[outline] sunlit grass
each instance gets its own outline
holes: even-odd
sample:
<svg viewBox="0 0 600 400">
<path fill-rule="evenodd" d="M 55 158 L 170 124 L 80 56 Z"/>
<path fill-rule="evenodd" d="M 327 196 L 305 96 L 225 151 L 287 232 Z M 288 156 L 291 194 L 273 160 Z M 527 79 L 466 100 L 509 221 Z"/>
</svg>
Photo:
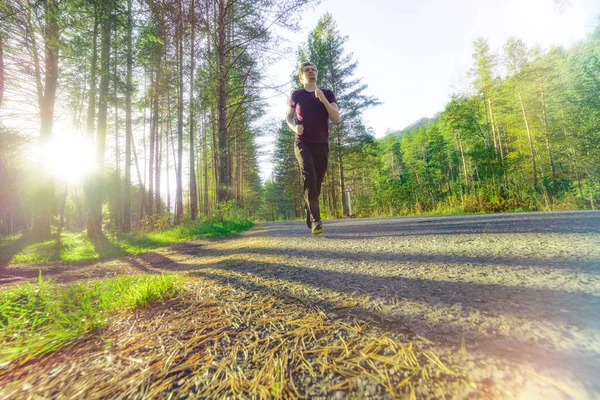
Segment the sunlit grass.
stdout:
<svg viewBox="0 0 600 400">
<path fill-rule="evenodd" d="M 252 221 L 245 219 L 217 219 L 199 221 L 192 224 L 176 227 L 158 232 L 137 233 L 120 233 L 116 235 L 109 235 L 97 241 L 93 242 L 88 239 L 85 233 L 77 233 L 63 232 L 60 241 L 52 240 L 27 246 L 20 252 L 12 257 L 11 264 L 34 264 L 61 261 L 76 262 L 80 261 L 119 257 L 147 252 L 157 248 L 171 245 L 183 241 L 201 237 L 216 237 L 229 235 L 249 229 L 253 226 Z"/>
<path fill-rule="evenodd" d="M 158 232 L 123 234 L 119 234 L 114 242 L 110 239 L 114 243 L 120 246 L 129 254 L 138 254 L 159 247 L 167 246 L 175 243 L 200 237 L 216 237 L 225 236 L 244 231 L 252 227 L 253 223 L 249 220 L 245 219 L 229 219 L 219 220 L 215 219 L 198 222 L 183 226 L 178 226 L 171 229 Z"/>
<path fill-rule="evenodd" d="M 100 257 L 94 246 L 87 238 L 84 233 L 62 233 L 60 243 L 53 239 L 42 243 L 36 243 L 26 247 L 12 258 L 11 263 L 16 264 L 25 263 L 29 264 L 42 263 L 57 261 L 73 261 L 97 259 Z"/>
<path fill-rule="evenodd" d="M 12 243 L 21 237 L 21 234 L 14 234 L 16 235 L 4 236 L 0 236 L 0 247 L 8 245 Z"/>
<path fill-rule="evenodd" d="M 183 286 L 182 276 L 172 275 L 151 275 L 129 276 L 83 283 L 73 284 L 67 286 L 54 284 L 50 281 L 43 281 L 41 275 L 37 285 L 28 284 L 0 293 L 0 341 L 2 345 L 0 352 L 0 364 L 15 361 L 22 364 L 30 359 L 58 349 L 88 334 L 98 331 L 108 323 L 111 315 L 118 311 L 142 307 L 151 302 L 163 300 L 174 297 Z"/>
</svg>

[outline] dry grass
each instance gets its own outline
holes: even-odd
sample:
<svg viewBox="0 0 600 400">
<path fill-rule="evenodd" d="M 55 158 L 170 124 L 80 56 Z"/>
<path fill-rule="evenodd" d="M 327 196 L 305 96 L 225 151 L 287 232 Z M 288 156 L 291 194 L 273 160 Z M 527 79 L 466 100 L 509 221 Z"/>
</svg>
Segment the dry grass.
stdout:
<svg viewBox="0 0 600 400">
<path fill-rule="evenodd" d="M 349 395 L 356 398 L 414 397 L 425 398 L 441 398 L 445 393 L 466 394 L 471 388 L 470 381 L 459 376 L 430 350 L 419 349 L 427 343 L 404 341 L 391 337 L 381 330 L 352 318 L 338 318 L 308 304 L 300 299 L 201 278 L 189 280 L 185 291 L 179 298 L 116 320 L 101 336 L 69 347 L 18 368 L 0 370 L 0 397 L 27 398 L 35 395 L 51 398 L 309 398 Z"/>
</svg>

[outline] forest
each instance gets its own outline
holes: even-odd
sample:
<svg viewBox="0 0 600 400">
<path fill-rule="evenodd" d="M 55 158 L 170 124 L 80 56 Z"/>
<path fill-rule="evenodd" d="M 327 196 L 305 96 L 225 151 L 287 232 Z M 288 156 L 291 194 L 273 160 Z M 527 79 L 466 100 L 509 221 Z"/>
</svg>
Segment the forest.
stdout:
<svg viewBox="0 0 600 400">
<path fill-rule="evenodd" d="M 492 51 L 486 38 L 478 38 L 472 45 L 472 66 L 466 77 L 469 87 L 451 96 L 444 109 L 431 118 L 424 117 L 402 130 L 389 132 L 378 140 L 360 116 L 364 110 L 378 104 L 378 100 L 365 94 L 368 87 L 353 75 L 358 62 L 344 52 L 344 44 L 348 39 L 339 32 L 331 15 L 325 15 L 310 34 L 306 44 L 298 51 L 298 60 L 313 59 L 320 72 L 318 86 L 334 88 L 342 115 L 342 124 L 331 127 L 329 168 L 323 187 L 322 213 L 332 218 L 349 216 L 345 186 L 352 185 L 352 214 L 362 217 L 402 215 L 597 209 L 600 196 L 600 27 L 572 48 L 529 46 L 518 38 L 509 38 L 498 52 Z M 302 189 L 294 156 L 291 131 L 283 122 L 277 133 L 273 162 L 275 166 L 273 177 L 263 185 L 263 216 L 267 219 L 294 219 L 303 215 L 300 193 Z"/>
<path fill-rule="evenodd" d="M 282 116 L 274 131 L 261 122 L 265 114 L 266 66 L 275 61 L 280 40 L 272 28 L 298 30 L 299 11 L 311 3 L 307 0 L 0 0 L 0 237 L 27 232 L 38 241 L 48 239 L 62 231 L 85 232 L 89 238 L 100 238 L 104 233 L 159 230 L 212 216 L 233 213 L 255 221 L 294 219 L 303 217 L 301 180 L 293 151 L 293 136 Z M 359 55 L 348 54 L 344 47 L 349 38 L 338 30 L 332 14 L 323 15 L 293 56 L 299 62 L 311 60 L 320 72 L 318 86 L 335 91 L 343 122 L 331 126 L 329 169 L 323 186 L 322 211 L 327 219 L 351 216 L 344 187 L 352 185 L 352 214 L 359 217 L 445 213 L 596 209 L 600 196 L 600 28 L 570 48 L 554 47 L 547 49 L 511 37 L 497 53 L 483 37 L 474 42 L 468 89 L 452 95 L 440 113 L 378 139 L 363 119 L 363 111 L 380 103 L 376 93 L 370 93 L 366 82 L 356 74 Z M 264 182 L 260 179 L 258 136 L 272 135 L 274 174 Z M 290 71 L 291 86 L 300 87 L 295 71 Z"/>
</svg>

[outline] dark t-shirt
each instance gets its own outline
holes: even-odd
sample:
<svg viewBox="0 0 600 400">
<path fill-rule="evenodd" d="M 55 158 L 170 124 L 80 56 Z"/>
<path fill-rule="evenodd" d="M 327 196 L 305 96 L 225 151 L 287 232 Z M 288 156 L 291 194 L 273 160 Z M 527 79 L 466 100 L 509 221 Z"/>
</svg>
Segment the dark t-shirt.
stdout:
<svg viewBox="0 0 600 400">
<path fill-rule="evenodd" d="M 328 143 L 329 135 L 328 127 L 329 127 L 328 121 L 329 115 L 323 103 L 316 97 L 314 92 L 309 92 L 303 88 L 292 92 L 288 101 L 288 105 L 295 110 L 298 124 L 304 126 L 304 131 L 302 135 L 296 135 L 296 139 L 309 143 Z M 336 102 L 335 94 L 330 90 L 326 89 L 321 89 L 327 99 L 331 103 Z"/>
</svg>

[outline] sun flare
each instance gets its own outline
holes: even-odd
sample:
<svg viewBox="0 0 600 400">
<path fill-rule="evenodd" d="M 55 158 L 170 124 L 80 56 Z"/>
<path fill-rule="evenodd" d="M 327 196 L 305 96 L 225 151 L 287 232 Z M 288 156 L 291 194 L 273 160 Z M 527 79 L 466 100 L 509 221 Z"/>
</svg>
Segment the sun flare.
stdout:
<svg viewBox="0 0 600 400">
<path fill-rule="evenodd" d="M 95 155 L 93 145 L 80 136 L 72 134 L 65 134 L 67 135 L 54 136 L 46 149 L 40 149 L 40 156 L 44 166 L 56 179 L 71 182 L 79 182 L 88 174 L 94 170 L 95 166 Z"/>
</svg>

